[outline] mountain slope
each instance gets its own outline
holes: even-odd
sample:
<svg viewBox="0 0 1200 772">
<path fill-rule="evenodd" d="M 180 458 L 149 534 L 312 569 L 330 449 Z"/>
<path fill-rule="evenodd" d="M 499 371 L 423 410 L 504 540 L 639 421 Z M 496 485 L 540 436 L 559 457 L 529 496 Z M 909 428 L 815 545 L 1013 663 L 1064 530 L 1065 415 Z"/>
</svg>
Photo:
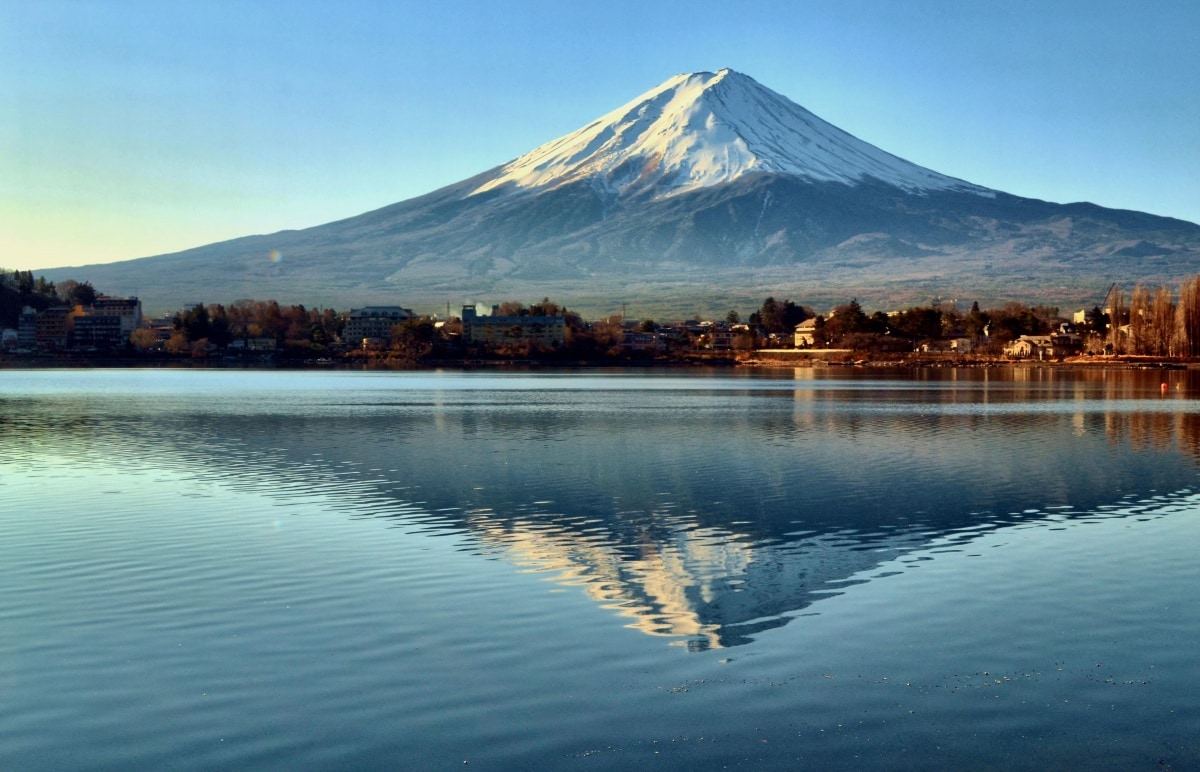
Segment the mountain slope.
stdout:
<svg viewBox="0 0 1200 772">
<path fill-rule="evenodd" d="M 108 292 L 138 292 L 155 307 L 253 297 L 345 306 L 394 301 L 430 310 L 469 299 L 535 299 L 547 294 L 586 310 L 606 312 L 625 300 L 649 310 L 708 311 L 777 294 L 815 303 L 856 297 L 884 302 L 926 301 L 930 295 L 991 299 L 1030 298 L 1043 291 L 1059 302 L 1089 302 L 1110 281 L 1170 281 L 1200 270 L 1200 225 L 1086 204 L 1061 205 L 1012 196 L 919 167 L 854 138 L 742 74 L 726 70 L 677 76 L 571 134 L 547 143 L 514 161 L 421 197 L 315 228 L 237 239 L 168 255 L 103 266 L 48 271 L 48 277 L 87 279 Z"/>
</svg>

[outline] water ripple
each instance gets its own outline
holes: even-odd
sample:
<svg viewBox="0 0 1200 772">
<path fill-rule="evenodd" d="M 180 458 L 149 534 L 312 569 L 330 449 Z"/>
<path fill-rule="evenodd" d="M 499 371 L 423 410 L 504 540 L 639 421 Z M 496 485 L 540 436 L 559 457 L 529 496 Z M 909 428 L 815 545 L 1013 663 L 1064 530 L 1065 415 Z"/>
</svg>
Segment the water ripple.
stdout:
<svg viewBox="0 0 1200 772">
<path fill-rule="evenodd" d="M 513 768 L 539 766 L 613 744 L 625 767 L 681 731 L 718 738 L 730 755 L 682 742 L 674 759 L 688 766 L 849 758 L 886 766 L 898 732 L 931 756 L 936 731 L 955 765 L 988 760 L 954 738 L 984 733 L 990 743 L 1016 743 L 1010 729 L 1067 738 L 1038 748 L 1060 763 L 1098 726 L 1126 739 L 1157 734 L 1174 754 L 1188 751 L 1183 709 L 1196 685 L 1190 642 L 1200 627 L 1187 594 L 1194 568 L 1198 423 L 1190 401 L 1158 399 L 1145 377 L 881 383 L 848 378 L 540 377 L 165 374 L 21 375 L 0 387 L 0 582 L 7 600 L 0 609 L 0 758 L 11 766 L 98 766 L 264 766 L 459 765 L 467 755 Z M 1036 706 L 1062 695 L 1153 719 L 1132 734 L 1115 721 Z M 872 743 L 841 735 L 821 717 L 860 720 Z M 696 656 L 665 660 L 663 640 Z M 1133 739 L 1112 758 L 1128 759 L 1145 746 Z"/>
</svg>

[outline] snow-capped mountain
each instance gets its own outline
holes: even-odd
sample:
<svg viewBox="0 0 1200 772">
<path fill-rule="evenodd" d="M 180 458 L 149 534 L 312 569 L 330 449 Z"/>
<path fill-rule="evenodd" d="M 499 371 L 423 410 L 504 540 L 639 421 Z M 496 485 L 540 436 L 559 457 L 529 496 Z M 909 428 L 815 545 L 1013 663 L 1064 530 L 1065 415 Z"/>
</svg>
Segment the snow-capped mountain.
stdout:
<svg viewBox="0 0 1200 772">
<path fill-rule="evenodd" d="M 573 133 L 547 143 L 501 167 L 497 175 L 472 191 L 472 195 L 491 190 L 527 191 L 550 190 L 580 180 L 619 195 L 649 189 L 658 197 L 729 183 L 751 172 L 783 174 L 810 181 L 854 184 L 869 177 L 910 192 L 951 190 L 991 195 L 987 189 L 928 170 L 887 153 L 843 131 L 743 74 L 724 68 L 715 73 L 680 74 Z"/>
<path fill-rule="evenodd" d="M 932 295 L 991 300 L 1043 298 L 1056 303 L 1099 302 L 1096 293 L 1112 282 L 1163 282 L 1200 272 L 1200 225 L 1086 204 L 1054 204 L 993 191 L 907 162 L 852 136 L 738 72 L 722 70 L 675 76 L 615 111 L 507 163 L 445 188 L 345 220 L 301 230 L 237 239 L 167 255 L 100 266 L 46 271 L 47 278 L 88 280 L 108 293 L 139 293 L 150 307 L 175 307 L 184 301 L 271 297 L 343 307 L 382 302 L 437 309 L 469 299 L 530 301 L 548 295 L 586 311 L 610 312 L 619 301 L 668 312 L 726 311 L 734 301 L 748 308 L 770 294 L 816 305 L 856 297 L 875 303 L 927 302 Z"/>
</svg>

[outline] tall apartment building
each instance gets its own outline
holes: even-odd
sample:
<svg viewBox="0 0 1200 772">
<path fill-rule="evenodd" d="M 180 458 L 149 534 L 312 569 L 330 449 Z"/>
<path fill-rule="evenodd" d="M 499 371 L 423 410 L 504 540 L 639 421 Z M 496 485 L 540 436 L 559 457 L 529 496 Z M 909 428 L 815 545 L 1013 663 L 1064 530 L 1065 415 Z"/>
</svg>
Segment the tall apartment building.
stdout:
<svg viewBox="0 0 1200 772">
<path fill-rule="evenodd" d="M 70 334 L 75 313 L 71 307 L 65 306 L 57 306 L 45 309 L 37 314 L 35 326 L 35 342 L 38 347 L 50 349 L 63 349 L 68 346 Z"/>
<path fill-rule="evenodd" d="M 391 326 L 416 317 L 411 310 L 396 306 L 370 306 L 350 311 L 341 337 L 346 343 L 357 345 L 367 338 L 390 338 Z"/>
<path fill-rule="evenodd" d="M 88 314 L 90 316 L 111 316 L 119 318 L 121 334 L 126 338 L 142 324 L 142 307 L 140 301 L 137 297 L 113 297 L 100 295 L 94 301 Z"/>
<path fill-rule="evenodd" d="M 475 305 L 465 305 L 462 312 L 462 341 L 467 344 L 501 345 L 508 343 L 530 342 L 552 348 L 560 347 L 565 343 L 566 321 L 564 316 L 501 316 L 496 314 L 497 308 L 493 307 L 493 315 L 479 315 Z"/>
</svg>

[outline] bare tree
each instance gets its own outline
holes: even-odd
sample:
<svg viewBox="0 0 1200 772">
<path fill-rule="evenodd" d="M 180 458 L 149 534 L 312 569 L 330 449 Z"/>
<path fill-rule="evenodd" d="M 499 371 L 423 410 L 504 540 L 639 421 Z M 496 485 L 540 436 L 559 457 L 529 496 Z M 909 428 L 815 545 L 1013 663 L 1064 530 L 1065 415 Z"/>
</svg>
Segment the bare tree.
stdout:
<svg viewBox="0 0 1200 772">
<path fill-rule="evenodd" d="M 1151 299 L 1148 317 L 1148 353 L 1158 356 L 1168 356 L 1172 354 L 1172 340 L 1174 336 L 1175 322 L 1175 308 L 1172 289 L 1167 286 L 1160 286 L 1155 290 Z"/>
<path fill-rule="evenodd" d="M 1139 284 L 1134 287 L 1131 297 L 1129 311 L 1129 341 L 1130 353 L 1141 355 L 1150 353 L 1149 349 L 1151 304 L 1151 296 L 1149 290 Z"/>
<path fill-rule="evenodd" d="M 1176 316 L 1177 320 L 1177 350 L 1182 356 L 1191 357 L 1200 356 L 1200 274 L 1182 281 Z"/>
<path fill-rule="evenodd" d="M 1122 327 L 1126 324 L 1126 315 L 1123 294 L 1119 286 L 1114 284 L 1110 291 L 1107 304 L 1109 309 L 1110 322 L 1109 327 L 1109 343 L 1112 353 L 1119 354 L 1125 352 L 1125 339 Z"/>
</svg>

